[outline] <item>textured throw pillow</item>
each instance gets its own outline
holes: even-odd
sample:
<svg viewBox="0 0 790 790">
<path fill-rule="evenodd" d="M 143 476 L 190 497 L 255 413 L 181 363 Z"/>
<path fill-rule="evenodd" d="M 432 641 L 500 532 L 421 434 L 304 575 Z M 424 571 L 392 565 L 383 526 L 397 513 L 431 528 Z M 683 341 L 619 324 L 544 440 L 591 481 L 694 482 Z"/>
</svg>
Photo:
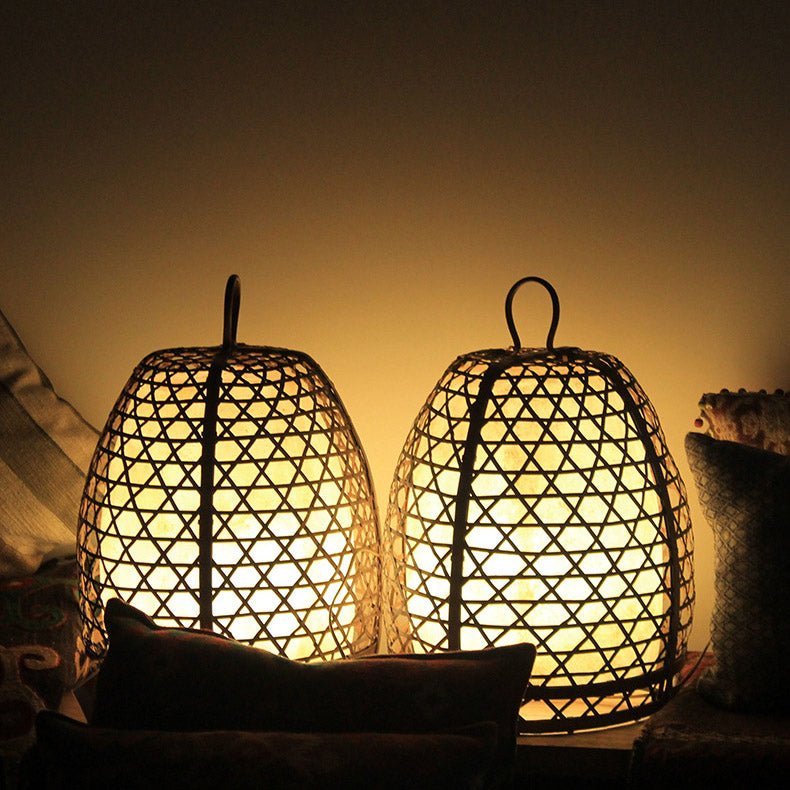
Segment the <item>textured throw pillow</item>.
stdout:
<svg viewBox="0 0 790 790">
<path fill-rule="evenodd" d="M 70 405 L 55 394 L 49 381 L 33 361 L 5 317 L 0 312 L 0 492 L 0 579 L 21 576 L 34 572 L 45 558 L 75 555 L 78 511 L 86 474 L 99 435 Z"/>
<path fill-rule="evenodd" d="M 172 732 L 105 729 L 80 724 L 55 713 L 44 712 L 36 720 L 38 743 L 29 763 L 35 785 L 53 789 L 81 787 L 147 790 L 154 787 L 190 790 L 224 788 L 275 788 L 279 790 L 367 790 L 372 787 L 381 790 L 459 790 L 490 787 L 485 774 L 491 769 L 495 746 L 496 728 L 493 723 L 481 724 L 458 733 L 442 734 L 238 732 L 234 731 Z"/>
<path fill-rule="evenodd" d="M 790 674 L 785 666 L 790 651 L 790 480 L 790 457 L 701 434 L 691 433 L 686 436 L 686 449 L 703 509 L 713 531 L 715 554 L 715 602 L 711 627 L 711 639 L 717 664 L 699 680 L 698 691 L 710 702 L 732 710 L 770 711 L 790 708 Z"/>
<path fill-rule="evenodd" d="M 779 390 L 773 393 L 723 390 L 719 393 L 704 394 L 700 401 L 701 416 L 695 423 L 697 428 L 706 428 L 708 434 L 715 438 L 733 441 L 790 456 L 790 393 Z"/>
<path fill-rule="evenodd" d="M 0 786 L 15 787 L 14 779 L 20 758 L 34 742 L 34 720 L 37 712 L 46 708 L 58 708 L 66 691 L 72 690 L 90 669 L 82 653 L 78 649 L 81 626 L 78 603 L 76 560 L 72 559 L 46 563 L 36 574 L 18 579 L 0 580 L 0 759 L 7 784 Z"/>
<path fill-rule="evenodd" d="M 98 676 L 92 725 L 132 729 L 285 731 L 292 732 L 375 732 L 408 733 L 445 732 L 483 721 L 496 723 L 498 755 L 504 763 L 513 758 L 518 711 L 534 660 L 535 646 L 524 644 L 471 652 L 377 657 L 319 663 L 299 663 L 207 633 L 158 627 L 147 617 L 118 599 L 111 599 L 105 612 L 110 647 Z"/>
</svg>

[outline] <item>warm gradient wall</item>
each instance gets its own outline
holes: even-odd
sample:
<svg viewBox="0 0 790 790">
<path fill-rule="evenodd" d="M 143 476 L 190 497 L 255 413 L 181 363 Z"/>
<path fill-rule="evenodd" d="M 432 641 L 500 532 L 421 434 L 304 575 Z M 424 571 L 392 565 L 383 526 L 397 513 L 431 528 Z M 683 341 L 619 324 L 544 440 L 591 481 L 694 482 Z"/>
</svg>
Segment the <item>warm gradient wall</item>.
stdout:
<svg viewBox="0 0 790 790">
<path fill-rule="evenodd" d="M 699 394 L 724 388 L 790 388 L 788 181 L 787 11 L 785 2 L 259 3 L 123 2 L 20 4 L 2 18 L 2 233 L 0 237 L 0 305 L 57 388 L 93 422 L 100 425 L 135 362 L 157 347 L 219 343 L 222 292 L 227 274 L 238 273 L 243 283 L 239 340 L 298 348 L 313 355 L 336 384 L 368 451 L 381 505 L 408 426 L 439 375 L 458 353 L 509 343 L 502 310 L 506 290 L 520 276 L 537 273 L 553 282 L 563 302 L 557 343 L 615 353 L 632 371 L 652 398 L 690 491 L 698 552 L 695 646 L 705 644 L 712 601 L 712 547 L 683 454 L 683 434 L 693 426 Z M 549 316 L 548 300 L 539 290 L 519 292 L 515 313 L 524 343 L 543 345 Z"/>
</svg>

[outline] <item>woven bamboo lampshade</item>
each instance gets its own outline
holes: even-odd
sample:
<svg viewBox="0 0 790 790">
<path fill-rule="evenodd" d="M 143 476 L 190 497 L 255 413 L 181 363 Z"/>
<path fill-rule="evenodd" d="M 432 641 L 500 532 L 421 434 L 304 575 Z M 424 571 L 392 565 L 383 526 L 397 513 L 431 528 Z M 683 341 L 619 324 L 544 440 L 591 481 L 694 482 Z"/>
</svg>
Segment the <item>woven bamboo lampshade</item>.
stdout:
<svg viewBox="0 0 790 790">
<path fill-rule="evenodd" d="M 110 597 L 118 596 L 164 624 L 208 629 L 295 659 L 331 659 L 376 649 L 380 570 L 377 514 L 368 466 L 354 428 L 332 384 L 315 361 L 303 352 L 247 345 L 235 342 L 239 305 L 239 279 L 233 275 L 226 288 L 223 345 L 209 348 L 177 348 L 154 352 L 137 365 L 110 414 L 93 458 L 80 511 L 78 542 L 81 605 L 86 643 L 93 654 L 103 656 L 106 646 L 102 607 Z"/>
<path fill-rule="evenodd" d="M 391 490 L 387 522 L 393 560 L 387 649 L 422 652 L 450 649 L 476 649 L 525 641 L 538 646 L 538 656 L 522 710 L 521 732 L 557 732 L 611 725 L 648 715 L 672 695 L 674 677 L 684 661 L 693 605 L 692 543 L 685 488 L 667 448 L 654 408 L 630 372 L 614 356 L 553 345 L 560 303 L 550 283 L 529 276 L 514 284 L 504 304 L 514 347 L 469 353 L 456 359 L 444 373 L 418 415 L 400 456 Z M 513 294 L 525 282 L 541 283 L 552 295 L 553 317 L 545 348 L 522 348 L 512 317 Z"/>
</svg>

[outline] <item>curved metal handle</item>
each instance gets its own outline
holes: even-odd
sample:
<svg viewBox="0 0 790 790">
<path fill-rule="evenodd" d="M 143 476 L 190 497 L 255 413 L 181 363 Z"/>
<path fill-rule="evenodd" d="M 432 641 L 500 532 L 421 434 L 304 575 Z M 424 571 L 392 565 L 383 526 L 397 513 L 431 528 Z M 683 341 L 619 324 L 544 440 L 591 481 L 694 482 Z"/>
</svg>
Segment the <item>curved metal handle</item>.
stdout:
<svg viewBox="0 0 790 790">
<path fill-rule="evenodd" d="M 524 284 L 528 282 L 536 282 L 543 286 L 549 293 L 552 301 L 552 318 L 546 341 L 546 348 L 552 351 L 554 347 L 554 339 L 559 319 L 560 306 L 557 292 L 549 282 L 539 277 L 529 276 L 517 281 L 510 289 L 506 297 L 505 308 L 507 325 L 516 351 L 522 347 L 519 336 L 514 323 L 512 312 L 512 304 L 516 291 Z"/>
<path fill-rule="evenodd" d="M 229 277 L 226 285 L 224 303 L 223 342 L 223 349 L 230 350 L 236 343 L 236 337 L 240 304 L 240 280 L 238 276 L 234 274 Z"/>
</svg>

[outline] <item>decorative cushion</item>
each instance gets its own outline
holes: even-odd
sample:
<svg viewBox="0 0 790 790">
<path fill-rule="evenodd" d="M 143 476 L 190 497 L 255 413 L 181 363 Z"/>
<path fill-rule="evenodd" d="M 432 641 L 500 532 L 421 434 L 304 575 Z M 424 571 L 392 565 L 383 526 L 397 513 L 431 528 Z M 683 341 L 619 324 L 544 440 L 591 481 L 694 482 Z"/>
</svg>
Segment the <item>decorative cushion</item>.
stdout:
<svg viewBox="0 0 790 790">
<path fill-rule="evenodd" d="M 39 784 L 48 788 L 96 787 L 146 789 L 153 787 L 182 788 L 276 788 L 280 790 L 375 789 L 406 788 L 438 790 L 489 787 L 485 774 L 492 767 L 497 725 L 484 723 L 455 734 L 242 732 L 234 731 L 172 732 L 105 729 L 81 724 L 54 713 L 41 713 L 37 720 L 38 745 L 30 763 Z"/>
<path fill-rule="evenodd" d="M 720 393 L 703 395 L 700 401 L 701 417 L 695 422 L 696 428 L 707 428 L 707 433 L 715 438 L 733 441 L 790 456 L 790 394 L 778 389 L 775 393 L 739 391 L 735 393 L 724 390 Z"/>
<path fill-rule="evenodd" d="M 686 438 L 686 449 L 702 507 L 713 531 L 715 554 L 715 602 L 711 627 L 711 641 L 718 664 L 699 679 L 698 690 L 708 701 L 731 710 L 769 711 L 790 708 L 790 675 L 784 666 L 790 651 L 790 464 L 790 458 L 776 453 L 691 432 Z"/>
<path fill-rule="evenodd" d="M 304 732 L 375 732 L 408 733 L 445 732 L 482 721 L 494 721 L 497 729 L 497 754 L 503 764 L 513 760 L 518 711 L 535 657 L 535 646 L 523 644 L 477 651 L 422 655 L 382 656 L 310 664 L 300 663 L 203 632 L 158 627 L 151 619 L 116 598 L 104 610 L 110 648 L 99 673 L 91 724 L 103 727 L 170 730 L 228 730 Z"/>
<path fill-rule="evenodd" d="M 88 668 L 78 648 L 81 623 L 77 600 L 77 566 L 74 559 L 48 563 L 34 575 L 20 579 L 0 581 L 0 750 L 7 786 L 13 786 L 12 780 L 18 761 L 34 740 L 34 718 L 38 711 L 59 706 L 65 693 L 75 687 Z"/>
<path fill-rule="evenodd" d="M 78 510 L 86 475 L 98 437 L 97 433 L 68 403 L 57 396 L 43 372 L 36 366 L 5 317 L 0 312 L 0 491 L 0 578 L 23 576 L 34 572 L 45 558 L 75 555 Z"/>
</svg>

